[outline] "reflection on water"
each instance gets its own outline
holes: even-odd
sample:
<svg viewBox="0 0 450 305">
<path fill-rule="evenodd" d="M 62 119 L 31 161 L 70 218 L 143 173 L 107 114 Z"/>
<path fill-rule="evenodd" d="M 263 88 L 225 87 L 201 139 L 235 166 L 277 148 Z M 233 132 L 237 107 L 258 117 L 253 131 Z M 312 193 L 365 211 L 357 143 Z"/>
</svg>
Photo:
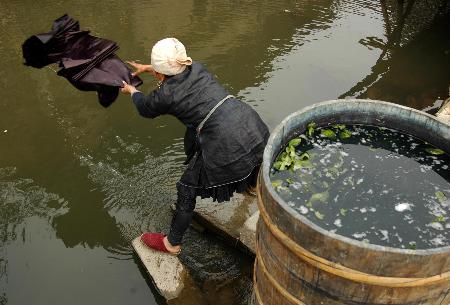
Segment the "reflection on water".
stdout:
<svg viewBox="0 0 450 305">
<path fill-rule="evenodd" d="M 186 0 L 181 4 L 164 0 L 127 2 L 122 0 L 61 2 L 47 1 L 0 1 L 0 4 L 0 154 L 0 304 L 25 304 L 32 298 L 35 304 L 63 303 L 68 304 L 154 304 L 158 301 L 137 265 L 129 241 L 143 230 L 167 230 L 171 215 L 169 206 L 175 199 L 175 183 L 183 171 L 182 126 L 176 119 L 165 116 L 154 120 L 140 119 L 127 96 L 121 96 L 109 110 L 98 107 L 96 94 L 77 91 L 64 79 L 56 76 L 52 69 L 35 70 L 22 65 L 21 44 L 29 35 L 47 31 L 54 19 L 66 13 L 79 20 L 82 28 L 91 29 L 93 34 L 117 41 L 120 46 L 119 57 L 147 61 L 152 44 L 162 37 L 175 36 L 186 44 L 190 56 L 204 63 L 231 91 L 256 108 L 272 128 L 288 114 L 317 101 L 347 96 L 359 96 L 383 99 L 419 108 L 430 106 L 445 95 L 450 78 L 448 71 L 449 56 L 448 33 L 448 0 L 421 1 L 395 0 L 244 1 L 208 1 Z M 226 247 L 213 236 L 189 230 L 182 259 L 193 274 L 207 301 L 213 304 L 220 297 L 222 304 L 245 304 L 251 288 L 251 260 Z M 156 83 L 147 75 L 143 90 L 150 90 Z"/>
</svg>

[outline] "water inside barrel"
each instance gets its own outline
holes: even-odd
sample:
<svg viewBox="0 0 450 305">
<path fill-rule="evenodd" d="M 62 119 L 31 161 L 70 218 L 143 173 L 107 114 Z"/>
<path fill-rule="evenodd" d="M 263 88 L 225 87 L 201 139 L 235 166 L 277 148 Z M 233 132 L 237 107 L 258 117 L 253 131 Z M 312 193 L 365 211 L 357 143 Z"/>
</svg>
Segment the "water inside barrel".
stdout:
<svg viewBox="0 0 450 305">
<path fill-rule="evenodd" d="M 304 134 L 291 140 L 274 162 L 271 174 L 272 185 L 287 204 L 314 223 L 331 232 L 367 243 L 398 248 L 421 249 L 437 248 L 450 245 L 450 156 L 442 150 L 422 140 L 396 130 L 379 127 L 359 125 L 333 125 L 317 128 L 312 122 Z"/>
</svg>

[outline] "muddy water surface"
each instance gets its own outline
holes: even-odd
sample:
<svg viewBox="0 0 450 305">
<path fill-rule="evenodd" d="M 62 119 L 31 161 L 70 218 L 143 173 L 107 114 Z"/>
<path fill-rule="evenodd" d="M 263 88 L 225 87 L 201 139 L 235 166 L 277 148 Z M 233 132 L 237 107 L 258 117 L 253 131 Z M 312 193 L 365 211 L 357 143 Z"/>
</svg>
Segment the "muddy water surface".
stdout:
<svg viewBox="0 0 450 305">
<path fill-rule="evenodd" d="M 0 201 L 0 304 L 78 304 L 156 304 L 161 302 L 131 251 L 130 240 L 144 230 L 166 230 L 171 216 L 169 204 L 175 200 L 175 184 L 183 170 L 182 125 L 173 118 L 165 117 L 150 120 L 139 117 L 127 96 L 122 96 L 107 110 L 98 105 L 96 94 L 77 91 L 50 68 L 36 70 L 22 65 L 21 44 L 29 35 L 47 31 L 53 20 L 66 13 L 79 20 L 83 29 L 90 29 L 93 34 L 114 40 L 120 45 L 119 57 L 147 62 L 151 45 L 163 37 L 175 36 L 185 43 L 191 57 L 204 63 L 230 91 L 255 108 L 272 129 L 288 113 L 321 100 L 349 96 L 379 98 L 423 109 L 446 97 L 449 82 L 448 67 L 448 24 L 431 22 L 436 13 L 443 10 L 442 1 L 429 1 L 425 9 L 414 3 L 411 9 L 399 8 L 395 1 L 355 1 L 182 1 L 8 1 L 0 0 Z M 193 273 L 208 302 L 212 304 L 246 304 L 250 288 L 251 259 L 225 246 L 214 237 L 190 230 L 187 235 L 183 260 Z M 154 88 L 155 82 L 147 75 L 142 91 Z"/>
</svg>

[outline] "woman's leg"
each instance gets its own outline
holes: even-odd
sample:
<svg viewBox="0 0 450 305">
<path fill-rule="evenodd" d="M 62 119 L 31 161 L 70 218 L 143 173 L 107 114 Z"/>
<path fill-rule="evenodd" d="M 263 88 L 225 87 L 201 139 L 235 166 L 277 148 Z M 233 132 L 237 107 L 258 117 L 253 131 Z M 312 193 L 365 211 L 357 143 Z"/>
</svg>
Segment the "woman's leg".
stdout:
<svg viewBox="0 0 450 305">
<path fill-rule="evenodd" d="M 195 194 L 192 192 L 186 192 L 181 188 L 177 186 L 177 197 L 176 210 L 172 219 L 171 225 L 170 232 L 167 238 L 171 246 L 178 246 L 182 243 L 182 239 L 184 234 L 189 226 L 191 222 L 196 202 Z"/>
</svg>

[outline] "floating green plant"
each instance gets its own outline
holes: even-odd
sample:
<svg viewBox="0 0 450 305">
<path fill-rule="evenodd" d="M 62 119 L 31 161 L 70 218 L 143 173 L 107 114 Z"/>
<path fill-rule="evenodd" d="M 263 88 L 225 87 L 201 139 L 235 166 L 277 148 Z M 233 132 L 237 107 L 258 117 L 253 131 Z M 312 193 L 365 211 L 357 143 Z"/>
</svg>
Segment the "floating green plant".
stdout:
<svg viewBox="0 0 450 305">
<path fill-rule="evenodd" d="M 436 155 L 441 155 L 445 153 L 443 150 L 437 148 L 429 147 L 425 149 L 429 154 Z"/>
<path fill-rule="evenodd" d="M 411 242 L 408 244 L 408 248 L 412 250 L 416 250 L 417 248 L 417 244 L 415 242 Z"/>
<path fill-rule="evenodd" d="M 331 125 L 334 129 L 341 130 L 345 130 L 346 128 L 346 126 L 342 124 L 335 124 Z"/>
<path fill-rule="evenodd" d="M 348 210 L 344 208 L 342 208 L 340 209 L 340 213 L 342 216 L 346 216 Z"/>
<path fill-rule="evenodd" d="M 446 222 L 445 221 L 445 217 L 442 215 L 440 215 L 436 217 L 433 221 L 433 222 L 438 223 Z"/>
<path fill-rule="evenodd" d="M 312 137 L 314 135 L 315 129 L 317 126 L 315 122 L 310 122 L 307 126 L 307 130 L 306 132 L 309 137 Z"/>
<path fill-rule="evenodd" d="M 325 216 L 325 215 L 319 212 L 320 211 L 315 211 L 314 213 L 315 217 L 321 220 L 323 220 Z"/>
<path fill-rule="evenodd" d="M 322 129 L 321 131 L 321 135 L 327 138 L 332 139 L 336 139 L 336 134 L 333 130 L 329 129 Z"/>
<path fill-rule="evenodd" d="M 280 154 L 273 166 L 276 170 L 281 171 L 289 169 L 294 171 L 303 167 L 309 167 L 312 165 L 307 161 L 310 159 L 310 155 L 306 152 L 299 154 L 297 153 L 296 148 L 301 142 L 303 138 L 293 138 L 295 139 L 290 140 L 284 151 Z"/>
<path fill-rule="evenodd" d="M 447 197 L 446 197 L 445 193 L 441 192 L 442 191 L 438 191 L 435 193 L 437 200 L 441 203 L 445 203 L 443 202 L 447 201 Z"/>
<path fill-rule="evenodd" d="M 346 129 L 342 130 L 341 130 L 339 134 L 340 139 L 342 139 L 342 140 L 350 138 L 352 135 L 352 133 Z"/>
</svg>

